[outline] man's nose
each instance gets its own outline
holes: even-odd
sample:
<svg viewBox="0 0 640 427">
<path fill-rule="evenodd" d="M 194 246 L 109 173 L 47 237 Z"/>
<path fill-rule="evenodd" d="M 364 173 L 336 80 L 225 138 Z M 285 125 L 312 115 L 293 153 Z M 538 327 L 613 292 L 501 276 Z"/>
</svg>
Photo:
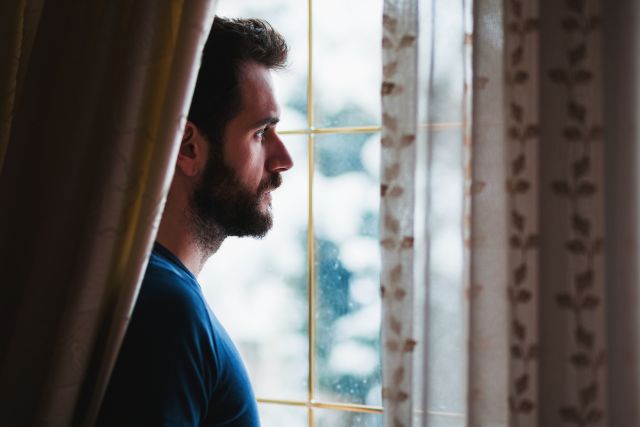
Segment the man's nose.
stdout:
<svg viewBox="0 0 640 427">
<path fill-rule="evenodd" d="M 283 172 L 288 170 L 293 167 L 293 161 L 289 153 L 284 144 L 278 135 L 274 133 L 271 143 L 271 148 L 267 166 L 270 172 Z"/>
</svg>

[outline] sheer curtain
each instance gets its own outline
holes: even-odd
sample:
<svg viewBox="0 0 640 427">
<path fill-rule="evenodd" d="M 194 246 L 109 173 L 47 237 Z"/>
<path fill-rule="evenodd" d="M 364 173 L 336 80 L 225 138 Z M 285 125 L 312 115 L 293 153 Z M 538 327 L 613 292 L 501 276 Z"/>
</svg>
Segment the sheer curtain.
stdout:
<svg viewBox="0 0 640 427">
<path fill-rule="evenodd" d="M 178 143 L 195 82 L 198 60 L 213 18 L 214 1 L 123 1 L 95 2 L 19 0 L 1 2 L 0 21 L 3 36 L 0 41 L 0 83 L 3 96 L 0 115 L 0 230 L 0 412 L 5 425 L 91 425 L 132 307 L 172 175 Z"/>
<path fill-rule="evenodd" d="M 418 20 L 417 1 L 386 1 L 384 6 L 383 25 L 383 69 L 382 102 L 383 108 L 381 146 L 381 197 L 380 234 L 383 262 L 381 274 L 381 290 L 383 301 L 383 356 L 384 376 L 383 401 L 386 407 L 384 419 L 387 425 L 408 425 L 414 404 L 413 393 L 413 356 L 416 344 L 413 329 L 414 271 L 414 200 L 417 123 L 418 57 L 417 52 Z"/>
<path fill-rule="evenodd" d="M 410 33 L 420 43 L 408 45 L 409 53 L 383 39 L 384 66 L 395 69 L 382 85 L 383 109 L 383 151 L 381 222 L 384 366 L 385 425 L 554 426 L 637 425 L 638 371 L 637 168 L 638 53 L 637 33 L 640 7 L 628 0 L 604 7 L 600 0 L 478 0 L 455 7 L 444 1 L 386 0 L 384 24 L 395 23 L 394 34 Z M 464 174 L 464 204 L 459 241 L 464 244 L 461 284 L 457 300 L 446 302 L 461 308 L 464 339 L 457 348 L 438 349 L 432 337 L 460 333 L 455 327 L 435 320 L 443 300 L 437 298 L 435 241 L 440 231 L 433 217 L 438 208 L 434 195 L 446 184 L 433 174 L 439 167 L 437 126 L 444 105 L 458 105 L 461 131 L 451 141 L 450 151 L 464 147 L 459 172 Z M 421 73 L 437 70 L 442 59 L 437 53 L 439 44 L 448 42 L 437 29 L 454 12 L 461 25 L 448 29 L 463 73 L 452 73 L 458 89 L 437 84 L 437 72 L 431 74 L 428 88 L 420 88 Z M 439 418 L 439 394 L 446 393 L 446 381 L 457 383 L 458 396 L 463 396 L 459 417 Z M 426 39 L 429 66 L 416 72 L 414 56 L 421 60 L 423 33 L 431 34 Z M 441 357 L 456 359 L 457 371 L 434 369 Z M 427 174 L 427 203 L 417 203 L 421 190 L 417 184 Z M 413 106 L 425 103 L 429 122 L 423 125 Z M 403 144 L 402 135 L 418 128 L 417 144 Z M 426 228 L 420 233 L 411 221 L 426 211 Z M 427 258 L 415 254 L 419 241 L 432 250 Z M 418 323 L 427 331 L 425 336 L 415 327 L 422 303 L 427 313 Z M 427 20 L 412 21 L 422 8 L 431 11 Z M 420 128 L 426 128 L 423 151 L 431 155 L 420 156 Z M 422 373 L 417 358 L 427 362 Z M 424 277 L 409 272 L 427 271 Z"/>
</svg>

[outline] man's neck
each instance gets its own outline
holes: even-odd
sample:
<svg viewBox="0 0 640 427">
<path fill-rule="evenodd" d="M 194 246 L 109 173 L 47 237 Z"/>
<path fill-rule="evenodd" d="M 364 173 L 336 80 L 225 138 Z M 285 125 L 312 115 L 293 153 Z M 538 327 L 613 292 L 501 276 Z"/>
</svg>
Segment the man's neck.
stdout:
<svg viewBox="0 0 640 427">
<path fill-rule="evenodd" d="M 222 243 L 222 240 L 217 242 L 215 249 L 209 248 L 208 250 L 203 248 L 195 242 L 184 242 L 168 239 L 159 232 L 156 241 L 166 248 L 177 257 L 192 274 L 197 277 L 200 273 L 207 260 L 215 253 Z"/>
<path fill-rule="evenodd" d="M 210 236 L 206 245 L 200 243 L 195 237 L 186 217 L 181 209 L 172 210 L 170 204 L 167 204 L 158 231 L 156 241 L 166 248 L 176 256 L 194 276 L 198 276 L 206 261 L 219 249 L 225 238 L 222 232 L 218 232 L 216 236 Z"/>
</svg>

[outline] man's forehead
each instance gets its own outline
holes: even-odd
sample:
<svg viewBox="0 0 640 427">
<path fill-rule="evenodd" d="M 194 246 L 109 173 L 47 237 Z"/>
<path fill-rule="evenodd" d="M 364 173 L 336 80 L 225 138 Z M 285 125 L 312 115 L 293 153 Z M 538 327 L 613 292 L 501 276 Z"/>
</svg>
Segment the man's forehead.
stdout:
<svg viewBox="0 0 640 427">
<path fill-rule="evenodd" d="M 254 94 L 269 95 L 273 98 L 273 84 L 271 72 L 268 68 L 263 65 L 253 62 L 249 62 L 241 67 L 239 78 L 239 85 L 243 94 Z"/>
<path fill-rule="evenodd" d="M 241 67 L 241 72 L 239 79 L 240 92 L 242 97 L 241 104 L 242 105 L 241 112 L 254 114 L 259 116 L 251 119 L 252 123 L 261 121 L 265 124 L 278 122 L 280 111 L 274 95 L 271 75 L 271 71 L 266 67 L 260 64 L 253 62 L 249 62 Z"/>
</svg>

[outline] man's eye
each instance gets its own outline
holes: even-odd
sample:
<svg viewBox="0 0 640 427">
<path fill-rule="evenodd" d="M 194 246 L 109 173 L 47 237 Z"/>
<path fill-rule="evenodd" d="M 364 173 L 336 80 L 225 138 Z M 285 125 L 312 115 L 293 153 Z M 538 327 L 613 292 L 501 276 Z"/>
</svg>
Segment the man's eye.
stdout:
<svg viewBox="0 0 640 427">
<path fill-rule="evenodd" d="M 255 133 L 255 137 L 258 139 L 263 139 L 265 135 L 267 129 L 265 128 L 266 129 L 262 129 Z"/>
</svg>

